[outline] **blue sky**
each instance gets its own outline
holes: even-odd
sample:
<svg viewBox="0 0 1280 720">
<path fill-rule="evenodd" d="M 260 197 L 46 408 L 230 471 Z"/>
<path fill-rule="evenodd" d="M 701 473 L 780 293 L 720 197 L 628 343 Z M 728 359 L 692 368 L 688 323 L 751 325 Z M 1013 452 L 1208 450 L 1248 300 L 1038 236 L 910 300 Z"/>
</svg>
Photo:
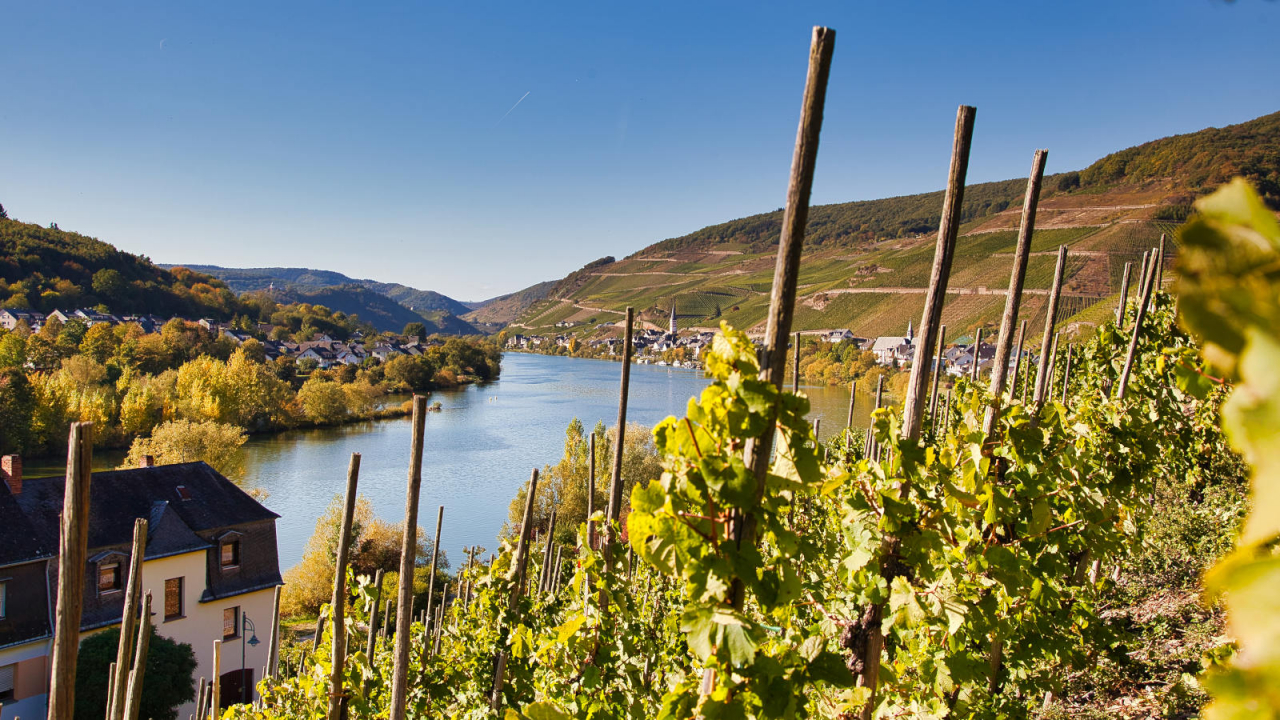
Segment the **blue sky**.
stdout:
<svg viewBox="0 0 1280 720">
<path fill-rule="evenodd" d="M 17 219 L 84 232 L 160 262 L 315 267 L 440 291 L 463 300 L 481 299 L 558 277 L 600 256 L 625 254 L 706 225 L 777 208 L 783 202 L 812 25 L 831 25 L 838 35 L 812 201 L 827 203 L 936 190 L 944 183 L 956 105 L 979 107 L 969 178 L 974 182 L 1025 176 L 1035 147 L 1049 147 L 1049 173 L 1081 168 L 1106 153 L 1160 136 L 1242 121 L 1280 109 L 1280 4 L 1261 0 L 1122 0 L 1062 2 L 625 3 L 493 2 L 418 3 L 222 2 L 47 3 L 2 1 L 6 40 L 0 44 L 0 200 Z"/>
</svg>

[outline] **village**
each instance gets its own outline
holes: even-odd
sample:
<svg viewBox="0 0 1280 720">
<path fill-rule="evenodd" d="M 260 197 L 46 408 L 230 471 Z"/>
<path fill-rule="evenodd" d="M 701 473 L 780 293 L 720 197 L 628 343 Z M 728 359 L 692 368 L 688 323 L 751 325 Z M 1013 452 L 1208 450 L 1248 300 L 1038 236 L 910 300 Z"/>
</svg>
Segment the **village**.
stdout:
<svg viewBox="0 0 1280 720">
<path fill-rule="evenodd" d="M 713 340 L 715 332 L 704 329 L 692 329 L 682 332 L 678 329 L 676 309 L 673 304 L 666 331 L 650 327 L 637 330 L 632 338 L 634 361 L 639 364 L 695 368 L 701 368 L 700 356 Z M 796 333 L 802 340 L 830 344 L 851 343 L 863 351 L 873 354 L 877 365 L 901 369 L 914 358 L 917 339 L 910 321 L 903 336 L 859 337 L 848 329 L 839 329 Z M 617 336 L 624 322 L 597 324 L 589 334 L 605 336 L 584 340 L 573 334 L 557 334 L 553 336 L 516 334 L 507 336 L 504 345 L 505 350 L 544 353 L 558 349 L 569 352 L 582 345 L 591 349 L 590 356 L 610 358 L 622 355 L 622 342 Z M 976 361 L 978 373 L 989 373 L 996 355 L 996 344 L 983 342 L 980 330 L 972 336 L 966 335 L 944 344 L 940 360 L 944 372 L 951 376 L 972 375 Z M 1025 350 L 1010 357 L 1010 367 L 1030 357 L 1035 362 L 1035 356 Z M 763 347 L 763 334 L 748 332 L 757 347 Z M 572 328 L 575 323 L 561 322 L 557 327 Z"/>
<path fill-rule="evenodd" d="M 46 323 L 55 320 L 64 325 L 77 321 L 87 327 L 104 324 L 112 326 L 135 324 L 146 334 L 159 333 L 166 323 L 176 320 L 197 324 L 215 335 L 229 340 L 238 345 L 250 340 L 261 343 L 265 359 L 272 362 L 282 357 L 288 357 L 305 366 L 311 364 L 321 369 L 345 365 L 359 366 L 384 362 L 397 355 L 419 356 L 429 347 L 442 345 L 442 340 L 398 337 L 387 333 L 369 337 L 357 329 L 344 342 L 324 333 L 302 342 L 273 338 L 278 328 L 267 323 L 257 323 L 253 332 L 235 328 L 229 323 L 203 318 L 195 320 L 179 317 L 166 319 L 152 315 L 130 315 L 118 316 L 93 309 L 55 310 L 47 314 L 32 310 L 9 308 L 0 308 L 0 327 L 11 332 L 23 326 L 31 332 L 39 332 Z"/>
</svg>

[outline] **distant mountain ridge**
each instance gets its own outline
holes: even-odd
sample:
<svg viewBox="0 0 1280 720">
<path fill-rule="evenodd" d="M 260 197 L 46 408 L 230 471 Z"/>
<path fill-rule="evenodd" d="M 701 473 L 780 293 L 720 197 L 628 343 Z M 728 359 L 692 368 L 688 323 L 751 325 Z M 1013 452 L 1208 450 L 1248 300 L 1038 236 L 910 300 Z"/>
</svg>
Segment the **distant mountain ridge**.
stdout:
<svg viewBox="0 0 1280 720">
<path fill-rule="evenodd" d="M 297 267 L 232 268 L 220 266 L 188 264 L 184 267 L 219 278 L 237 293 L 267 289 L 272 286 L 290 286 L 312 290 L 336 286 L 358 285 L 390 298 L 415 312 L 429 312 L 442 311 L 461 316 L 473 309 L 467 305 L 437 292 L 418 289 L 400 284 L 353 278 L 339 272 Z"/>
</svg>

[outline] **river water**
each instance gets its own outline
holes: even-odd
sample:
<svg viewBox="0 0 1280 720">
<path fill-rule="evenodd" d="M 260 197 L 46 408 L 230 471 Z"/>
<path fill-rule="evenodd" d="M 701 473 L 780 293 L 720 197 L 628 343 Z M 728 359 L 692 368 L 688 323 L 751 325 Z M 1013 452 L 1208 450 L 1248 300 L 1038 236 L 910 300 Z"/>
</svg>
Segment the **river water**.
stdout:
<svg viewBox="0 0 1280 720">
<path fill-rule="evenodd" d="M 427 414 L 419 525 L 433 533 L 437 506 L 445 505 L 441 546 L 455 566 L 463 557 L 462 547 L 478 545 L 494 552 L 511 500 L 532 469 L 556 462 L 562 453 L 566 426 L 576 417 L 589 428 L 602 420 L 607 427 L 616 422 L 620 365 L 616 362 L 507 352 L 499 381 L 432 393 L 430 400 L 442 403 L 442 411 Z M 362 453 L 358 491 L 370 500 L 376 515 L 390 522 L 401 521 L 404 515 L 411 421 L 405 418 L 250 437 L 244 448 L 245 487 L 266 490 L 265 505 L 281 515 L 277 527 L 281 568 L 298 563 L 319 516 L 343 488 L 350 453 Z M 683 415 L 689 397 L 698 394 L 707 382 L 698 371 L 633 364 L 627 420 L 651 426 L 669 415 Z M 822 418 L 824 438 L 844 426 L 850 397 L 846 387 L 805 386 L 813 407 L 810 418 Z M 855 409 L 855 424 L 866 425 L 874 398 L 860 391 Z"/>
</svg>

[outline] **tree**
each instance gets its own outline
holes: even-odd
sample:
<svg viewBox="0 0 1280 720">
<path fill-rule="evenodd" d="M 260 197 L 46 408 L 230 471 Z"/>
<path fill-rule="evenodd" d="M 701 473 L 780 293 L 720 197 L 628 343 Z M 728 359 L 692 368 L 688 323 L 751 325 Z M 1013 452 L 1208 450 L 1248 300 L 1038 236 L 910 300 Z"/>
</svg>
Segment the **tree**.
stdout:
<svg viewBox="0 0 1280 720">
<path fill-rule="evenodd" d="M 337 540 L 342 518 L 343 496 L 335 495 L 324 513 L 317 519 L 314 533 L 308 541 L 301 561 L 285 573 L 285 582 L 281 602 L 282 616 L 293 617 L 317 613 L 322 604 L 330 601 L 336 562 Z M 372 506 L 367 498 L 358 496 L 353 519 L 349 560 L 352 573 L 373 577 L 379 569 L 388 572 L 398 570 L 403 535 L 402 525 L 388 523 L 375 517 Z M 418 527 L 418 565 L 429 565 L 432 542 L 425 529 Z M 447 568 L 449 564 L 442 551 L 437 568 Z"/>
<path fill-rule="evenodd" d="M 170 464 L 199 461 L 205 462 L 224 475 L 230 476 L 239 475 L 240 468 L 239 449 L 247 439 L 243 430 L 237 426 L 210 421 L 196 422 L 185 420 L 174 420 L 157 425 L 149 438 L 135 438 L 121 468 L 138 467 L 143 456 L 152 456 L 158 464 Z"/>
<path fill-rule="evenodd" d="M 9 217 L 7 213 L 2 204 L 0 204 L 0 219 L 8 219 Z"/>
<path fill-rule="evenodd" d="M 427 333 L 425 324 L 421 322 L 411 322 L 406 324 L 401 335 L 416 338 L 420 341 L 426 337 Z"/>
<path fill-rule="evenodd" d="M 125 299 L 128 283 L 120 272 L 114 269 L 107 268 L 96 271 L 92 277 L 91 285 L 95 293 L 100 297 L 106 300 L 116 302 Z"/>
<path fill-rule="evenodd" d="M 176 720 L 178 707 L 195 699 L 195 683 L 194 676 L 197 666 L 196 656 L 190 644 L 176 642 L 159 634 L 153 624 L 150 628 L 150 636 L 141 696 L 139 717 L 154 720 Z M 78 720 L 100 720 L 105 713 L 110 665 L 116 661 L 120 630 L 118 625 L 86 638 L 80 645 L 75 682 L 76 700 L 74 718 Z"/>
<path fill-rule="evenodd" d="M 339 422 L 348 415 L 347 396 L 341 385 L 316 376 L 309 379 L 296 393 L 306 419 L 318 424 L 327 424 Z"/>
</svg>

